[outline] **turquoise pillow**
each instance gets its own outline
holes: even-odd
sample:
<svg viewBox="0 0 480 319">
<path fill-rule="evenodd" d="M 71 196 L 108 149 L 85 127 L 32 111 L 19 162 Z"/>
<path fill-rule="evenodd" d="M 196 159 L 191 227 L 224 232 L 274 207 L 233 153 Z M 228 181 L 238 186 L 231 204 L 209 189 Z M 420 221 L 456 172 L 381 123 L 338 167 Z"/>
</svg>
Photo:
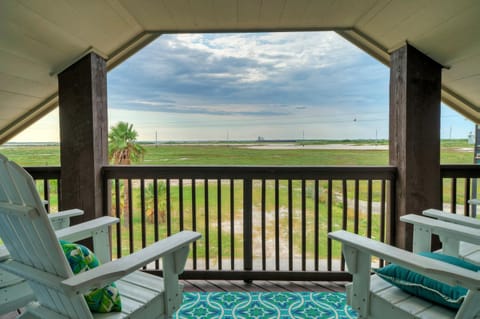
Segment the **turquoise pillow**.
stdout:
<svg viewBox="0 0 480 319">
<path fill-rule="evenodd" d="M 466 288 L 458 286 L 451 286 L 409 270 L 395 264 L 391 264 L 387 266 L 379 269 L 374 269 L 374 272 L 383 279 L 405 291 L 411 294 L 441 305 L 454 309 L 459 309 L 468 291 Z M 423 256 L 438 260 L 474 271 L 479 271 L 480 267 L 458 258 L 437 253 L 425 252 L 418 254 Z"/>
<path fill-rule="evenodd" d="M 94 288 L 84 295 L 90 310 L 94 312 L 104 313 L 109 312 L 121 312 L 121 303 L 120 296 L 118 289 L 114 283 L 113 283 L 102 288 Z M 81 272 L 87 271 L 98 266 L 99 262 L 96 256 L 86 247 L 82 245 L 61 240 L 59 241 L 67 259 L 74 274 L 77 274 Z"/>
</svg>

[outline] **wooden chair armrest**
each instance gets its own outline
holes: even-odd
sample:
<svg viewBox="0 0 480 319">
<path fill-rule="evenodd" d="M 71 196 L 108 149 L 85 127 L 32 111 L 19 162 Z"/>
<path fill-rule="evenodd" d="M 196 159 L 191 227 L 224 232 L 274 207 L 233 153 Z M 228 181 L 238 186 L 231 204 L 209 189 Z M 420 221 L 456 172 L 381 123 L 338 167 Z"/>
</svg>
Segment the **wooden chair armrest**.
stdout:
<svg viewBox="0 0 480 319">
<path fill-rule="evenodd" d="M 120 219 L 110 216 L 102 217 L 56 231 L 57 238 L 60 239 L 74 242 L 89 238 L 93 238 L 93 250 L 100 262 L 103 263 L 110 261 L 111 257 L 109 230 L 109 226 L 118 223 Z"/>
<path fill-rule="evenodd" d="M 174 270 L 177 275 L 182 272 L 188 253 L 189 245 L 201 237 L 200 233 L 189 231 L 183 231 L 148 246 L 143 249 L 132 254 L 99 266 L 86 272 L 81 273 L 63 281 L 62 283 L 65 288 L 74 294 L 84 293 L 90 289 L 102 287 L 119 279 L 137 270 L 143 266 L 161 257 L 172 257 L 176 265 Z M 164 276 L 167 275 L 164 268 Z"/>
<path fill-rule="evenodd" d="M 401 216 L 400 219 L 402 221 L 414 225 L 413 242 L 413 251 L 417 253 L 423 251 L 430 251 L 431 247 L 431 235 L 433 234 L 438 235 L 442 243 L 443 252 L 449 255 L 458 256 L 459 252 L 459 242 L 461 241 L 480 245 L 480 234 L 477 229 L 459 224 L 452 223 L 447 221 L 441 220 L 413 214 Z"/>
<path fill-rule="evenodd" d="M 54 213 L 52 213 L 48 214 L 49 219 L 52 220 L 58 219 L 61 218 L 70 218 L 75 216 L 79 216 L 84 214 L 84 211 L 80 209 L 70 209 L 68 210 L 61 211 Z"/>
<path fill-rule="evenodd" d="M 439 210 L 433 209 L 423 210 L 422 215 L 426 216 L 449 222 L 475 228 L 480 228 L 480 220 L 470 217 L 446 212 Z"/>
<path fill-rule="evenodd" d="M 480 273 L 426 257 L 418 255 L 408 251 L 371 239 L 345 231 L 337 231 L 328 234 L 329 238 L 342 242 L 344 251 L 346 247 L 350 248 L 352 252 L 361 253 L 371 256 L 375 256 L 385 260 L 399 265 L 421 274 L 453 286 L 458 285 L 475 291 L 480 289 Z M 350 256 L 344 256 L 347 261 L 350 259 L 349 268 L 349 272 L 355 273 L 356 262 L 348 257 Z"/>
<path fill-rule="evenodd" d="M 68 210 L 62 211 L 56 213 L 52 213 L 48 214 L 48 216 L 55 230 L 57 230 L 71 226 L 70 225 L 70 220 L 72 217 L 79 216 L 84 214 L 84 211 L 79 209 L 72 209 Z"/>
<path fill-rule="evenodd" d="M 107 227 L 115 224 L 119 222 L 119 219 L 114 217 L 108 216 L 104 216 L 85 222 L 56 231 L 55 232 L 58 238 L 58 239 L 67 240 L 73 242 L 79 241 L 84 239 L 94 237 L 95 233 Z"/>
</svg>

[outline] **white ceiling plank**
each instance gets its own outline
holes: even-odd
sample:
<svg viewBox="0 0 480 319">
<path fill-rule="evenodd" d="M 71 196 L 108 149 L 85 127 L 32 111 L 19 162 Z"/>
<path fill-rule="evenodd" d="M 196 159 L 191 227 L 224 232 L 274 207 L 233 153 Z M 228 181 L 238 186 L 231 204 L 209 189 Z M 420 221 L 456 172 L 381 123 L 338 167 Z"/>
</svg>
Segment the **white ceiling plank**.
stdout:
<svg viewBox="0 0 480 319">
<path fill-rule="evenodd" d="M 171 15 L 177 30 L 180 31 L 187 30 L 191 30 L 195 29 L 195 24 L 194 15 L 191 9 L 190 5 L 189 0 L 162 0 L 166 8 Z"/>
<path fill-rule="evenodd" d="M 5 51 L 0 48 L 0 61 L 3 61 L 0 64 L 0 73 L 7 74 L 7 75 L 20 77 L 24 79 L 33 81 L 37 82 L 41 82 L 45 81 L 45 74 L 49 73 L 49 67 L 44 63 L 38 63 L 38 61 L 34 61 L 27 59 L 21 57 L 13 53 Z"/>
<path fill-rule="evenodd" d="M 172 16 L 162 1 L 148 1 L 128 0 L 119 0 L 122 5 L 135 19 L 145 30 L 175 29 L 178 27 L 176 26 Z"/>
<path fill-rule="evenodd" d="M 316 26 L 322 28 L 341 29 L 354 27 L 356 22 L 376 5 L 376 0 L 353 1 L 351 0 L 333 0 L 331 1 L 314 1 L 310 2 L 305 18 L 305 22 L 309 25 Z"/>
<path fill-rule="evenodd" d="M 263 0 L 262 2 L 260 14 L 259 19 L 259 24 L 277 26 L 272 29 L 281 29 L 281 25 L 280 21 L 282 17 L 286 2 L 286 0 Z"/>
<path fill-rule="evenodd" d="M 238 1 L 242 0 L 212 0 L 213 4 L 215 19 L 217 23 L 217 27 L 221 25 L 227 28 L 232 28 L 239 27 L 238 22 Z"/>
<path fill-rule="evenodd" d="M 189 0 L 189 10 L 191 11 L 193 20 L 195 27 L 206 29 L 213 29 L 218 26 L 217 21 L 217 16 L 215 13 L 214 5 L 212 0 L 203 1 Z"/>
<path fill-rule="evenodd" d="M 42 83 L 28 80 L 18 77 L 2 73 L 0 73 L 0 86 L 1 90 L 15 94 L 23 95 L 29 97 L 40 99 L 41 98 L 46 98 L 50 92 L 55 91 L 57 84 L 57 79 L 52 77 L 52 81 L 49 83 Z"/>
<path fill-rule="evenodd" d="M 374 16 L 366 14 L 363 19 L 361 19 L 356 23 L 356 27 L 363 32 L 370 35 L 375 38 L 389 32 L 391 29 L 405 21 L 411 16 L 423 8 L 433 4 L 431 0 L 403 0 L 401 1 L 389 1 L 386 5 L 380 4 L 370 9 L 375 12 Z"/>
<path fill-rule="evenodd" d="M 480 73 L 480 46 L 476 55 L 472 55 L 457 62 L 449 69 L 444 69 L 443 74 L 443 79 L 449 81 L 453 81 L 472 76 Z"/>
<path fill-rule="evenodd" d="M 438 62 L 449 67 L 455 60 L 461 60 L 462 58 L 470 56 L 477 53 L 480 43 L 472 39 L 480 39 L 480 2 L 479 5 L 469 8 L 434 28 L 426 32 L 415 41 L 419 47 L 422 51 L 438 60 Z"/>
<path fill-rule="evenodd" d="M 284 24 L 293 26 L 297 25 L 301 21 L 303 21 L 306 15 L 311 2 L 315 0 L 287 0 L 285 4 L 284 10 L 280 19 L 281 23 Z"/>
<path fill-rule="evenodd" d="M 131 35 L 140 32 L 141 28 L 138 24 L 134 25 L 130 24 L 133 20 L 129 19 L 125 19 L 124 13 L 119 14 L 120 7 L 112 8 L 111 3 L 107 1 L 99 1 L 89 0 L 79 1 L 71 0 L 67 1 L 53 0 L 38 1 L 32 0 L 21 0 L 23 5 L 30 10 L 41 16 L 60 29 L 69 34 L 71 38 L 76 38 L 85 43 L 84 47 L 93 47 L 103 52 L 109 51 L 119 46 L 118 34 Z"/>
<path fill-rule="evenodd" d="M 460 79 L 449 82 L 450 87 L 455 91 L 460 93 L 462 96 L 471 101 L 476 105 L 480 105 L 480 98 L 478 94 L 479 89 L 478 84 L 480 81 L 480 72 Z"/>
<path fill-rule="evenodd" d="M 242 0 L 238 2 L 238 22 L 239 26 L 243 26 L 247 28 L 253 28 L 256 26 L 260 25 L 260 14 L 262 6 L 262 0 Z"/>
<path fill-rule="evenodd" d="M 17 29 L 15 25 L 11 25 L 8 21 L 2 21 L 0 28 L 0 37 L 3 41 L 0 44 L 0 50 L 2 50 L 38 64 L 43 65 L 47 68 L 52 65 L 62 56 L 61 52 L 53 47 L 51 47 L 44 43 L 31 38 L 24 34 L 21 30 Z"/>
<path fill-rule="evenodd" d="M 0 88 L 0 117 L 7 119 L 11 119 L 17 117 L 26 112 L 30 109 L 27 105 L 31 105 L 35 103 L 40 103 L 41 99 L 29 96 L 21 95 L 6 91 L 2 91 Z"/>
<path fill-rule="evenodd" d="M 386 47 L 391 47 L 396 45 L 396 43 L 391 43 L 396 39 L 402 39 L 404 35 L 408 35 L 408 41 L 417 41 L 425 34 L 451 19 L 462 12 L 469 10 L 473 7 L 478 6 L 480 2 L 471 0 L 465 1 L 437 0 L 433 6 L 425 6 L 416 11 L 395 26 L 384 30 L 382 34 L 377 35 L 380 41 L 385 44 Z"/>
</svg>

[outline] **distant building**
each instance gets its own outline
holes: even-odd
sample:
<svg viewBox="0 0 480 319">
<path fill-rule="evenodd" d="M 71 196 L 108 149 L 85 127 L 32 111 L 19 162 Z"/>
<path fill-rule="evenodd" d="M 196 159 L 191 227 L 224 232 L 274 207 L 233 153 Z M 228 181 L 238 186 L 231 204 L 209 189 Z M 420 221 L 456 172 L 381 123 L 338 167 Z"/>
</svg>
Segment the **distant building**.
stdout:
<svg viewBox="0 0 480 319">
<path fill-rule="evenodd" d="M 475 136 L 472 131 L 468 134 L 468 144 L 475 144 Z"/>
</svg>

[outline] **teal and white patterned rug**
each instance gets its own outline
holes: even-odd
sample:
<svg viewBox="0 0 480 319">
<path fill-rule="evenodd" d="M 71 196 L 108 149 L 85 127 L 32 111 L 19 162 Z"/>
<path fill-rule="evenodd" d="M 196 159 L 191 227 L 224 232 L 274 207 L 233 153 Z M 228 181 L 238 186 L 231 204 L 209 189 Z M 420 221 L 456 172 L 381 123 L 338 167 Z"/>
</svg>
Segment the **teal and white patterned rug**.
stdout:
<svg viewBox="0 0 480 319">
<path fill-rule="evenodd" d="M 174 317 L 184 319 L 188 318 L 203 319 L 243 319 L 258 318 L 267 319 L 272 318 L 285 319 L 293 318 L 338 319 L 356 319 L 357 315 L 350 307 L 346 305 L 346 298 L 344 293 L 310 292 L 264 292 L 213 292 L 209 293 L 201 292 L 188 292 L 184 294 L 184 300 L 182 306 L 176 313 Z"/>
</svg>

